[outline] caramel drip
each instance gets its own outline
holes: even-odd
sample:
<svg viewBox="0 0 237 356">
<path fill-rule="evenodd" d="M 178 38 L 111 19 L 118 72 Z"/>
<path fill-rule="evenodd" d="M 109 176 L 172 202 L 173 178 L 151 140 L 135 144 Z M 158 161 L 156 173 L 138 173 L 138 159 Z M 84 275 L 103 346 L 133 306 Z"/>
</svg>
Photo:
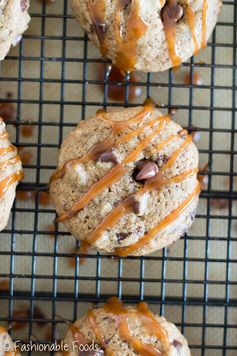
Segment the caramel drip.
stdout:
<svg viewBox="0 0 237 356">
<path fill-rule="evenodd" d="M 87 314 L 88 319 L 93 329 L 97 339 L 98 339 L 100 345 L 106 350 L 106 354 L 109 356 L 114 356 L 114 354 L 111 349 L 107 346 L 106 342 L 105 342 L 103 334 L 102 334 L 100 329 L 95 320 L 94 310 L 89 310 Z"/>
<path fill-rule="evenodd" d="M 194 55 L 196 55 L 198 53 L 199 49 L 196 36 L 195 33 L 195 13 L 192 8 L 189 4 L 187 4 L 186 11 L 187 18 L 188 24 L 189 27 L 191 32 L 194 45 Z"/>
<path fill-rule="evenodd" d="M 113 168 L 103 177 L 99 181 L 92 185 L 88 192 L 77 202 L 71 207 L 69 211 L 63 214 L 58 218 L 58 222 L 64 221 L 72 217 L 83 208 L 104 189 L 112 185 L 126 173 L 133 169 L 124 166 L 136 160 L 141 153 L 157 134 L 162 130 L 168 118 L 164 118 L 159 120 L 160 122 L 158 127 L 155 131 L 140 142 L 134 151 L 133 151 L 119 164 Z M 153 122 L 148 124 L 151 126 L 157 124 L 157 120 L 153 120 Z M 144 130 L 146 126 L 141 127 L 143 128 L 139 128 L 139 130 Z"/>
<path fill-rule="evenodd" d="M 208 8 L 207 0 L 203 0 L 202 17 L 202 39 L 201 46 L 202 48 L 206 47 L 207 42 L 206 37 L 206 28 L 207 24 L 206 26 L 207 16 L 207 6 Z"/>
<path fill-rule="evenodd" d="M 15 164 L 19 162 L 20 162 L 21 159 L 19 155 L 16 155 L 16 156 L 8 160 L 1 162 L 0 163 L 0 168 L 2 168 L 8 165 Z"/>
<path fill-rule="evenodd" d="M 107 50 L 106 39 L 106 28 L 107 26 L 105 22 L 106 8 L 106 4 L 105 0 L 89 0 L 88 3 L 88 8 L 91 19 L 92 22 L 96 31 L 98 39 L 100 43 L 100 47 L 101 53 L 105 56 L 106 56 L 108 49 Z"/>
<path fill-rule="evenodd" d="M 116 317 L 120 338 L 126 341 L 132 349 L 136 351 L 139 355 L 144 356 L 152 356 L 165 355 L 161 352 L 151 344 L 144 344 L 137 338 L 132 336 L 128 323 L 127 318 L 129 315 L 133 315 L 139 318 L 143 327 L 144 325 L 150 336 L 154 335 L 158 338 L 162 345 L 165 350 L 168 348 L 168 342 L 166 333 L 163 330 L 153 314 L 151 313 L 146 306 L 146 303 L 139 304 L 136 310 L 123 308 L 121 301 L 115 297 L 111 297 L 107 302 L 103 309 L 107 312 L 114 314 Z"/>
<path fill-rule="evenodd" d="M 61 178 L 65 175 L 67 167 L 76 164 L 80 164 L 85 162 L 89 160 L 94 160 L 98 159 L 101 154 L 107 150 L 112 149 L 115 144 L 115 139 L 108 138 L 99 143 L 94 145 L 87 154 L 80 158 L 73 159 L 68 161 L 59 169 L 52 175 L 50 179 L 50 183 Z M 151 111 L 148 105 L 142 109 L 141 112 L 136 115 L 130 119 L 126 122 L 120 121 L 114 121 L 107 118 L 108 117 L 101 116 L 101 118 L 106 120 L 110 122 L 113 128 L 113 134 L 119 133 L 129 126 L 131 124 L 139 122 L 145 119 L 149 114 L 150 116 Z M 124 142 L 131 138 L 134 133 L 133 131 L 132 135 L 126 136 L 118 140 L 117 144 Z"/>
<path fill-rule="evenodd" d="M 143 37 L 147 30 L 147 26 L 144 22 L 140 16 L 140 11 L 139 0 L 127 1 L 121 0 L 117 0 L 117 5 L 116 12 L 115 16 L 114 33 L 116 44 L 116 51 L 115 66 L 119 68 L 122 72 L 129 71 L 133 71 L 137 60 L 137 41 L 142 37 Z M 130 12 L 127 18 L 125 33 L 123 36 L 122 29 L 122 12 L 126 5 L 130 7 Z"/>
<path fill-rule="evenodd" d="M 24 175 L 22 171 L 17 171 L 10 176 L 4 179 L 0 182 L 0 199 L 4 195 L 10 186 L 16 182 L 21 180 L 22 179 Z"/>
<path fill-rule="evenodd" d="M 176 45 L 177 25 L 176 20 L 170 16 L 169 17 L 169 12 L 171 8 L 177 6 L 177 0 L 168 0 L 167 3 L 167 11 L 163 11 L 163 22 L 164 28 L 167 44 L 169 54 L 171 62 L 173 67 L 178 67 L 181 63 L 181 59 L 176 53 Z"/>
<path fill-rule="evenodd" d="M 9 147 L 1 148 L 0 151 L 0 156 L 2 156 L 8 153 L 12 152 L 16 152 L 16 148 L 13 146 L 7 146 Z"/>
<path fill-rule="evenodd" d="M 153 238 L 156 235 L 163 229 L 166 227 L 179 217 L 192 203 L 199 193 L 200 191 L 200 187 L 198 183 L 197 185 L 193 192 L 189 195 L 187 199 L 180 204 L 174 211 L 158 224 L 154 227 L 136 243 L 133 245 L 128 247 L 116 249 L 116 253 L 120 256 L 124 257 L 127 256 L 150 242 Z"/>
</svg>

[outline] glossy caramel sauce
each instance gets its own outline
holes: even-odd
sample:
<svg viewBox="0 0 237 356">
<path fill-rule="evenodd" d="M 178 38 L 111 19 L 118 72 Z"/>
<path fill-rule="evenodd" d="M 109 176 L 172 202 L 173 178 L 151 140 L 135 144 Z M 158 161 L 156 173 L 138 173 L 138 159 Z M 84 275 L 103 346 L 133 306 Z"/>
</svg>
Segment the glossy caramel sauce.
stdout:
<svg viewBox="0 0 237 356">
<path fill-rule="evenodd" d="M 117 0 L 116 5 L 114 22 L 111 24 L 113 34 L 115 39 L 115 48 L 116 54 L 114 62 L 115 66 L 121 70 L 122 72 L 135 70 L 134 69 L 137 59 L 137 41 L 147 32 L 147 26 L 140 16 L 139 0 L 133 0 L 132 2 L 128 0 Z M 104 0 L 90 0 L 88 4 L 88 8 L 92 22 L 96 31 L 98 39 L 100 43 L 100 49 L 103 55 L 108 54 L 107 37 L 107 24 L 105 19 L 106 17 L 106 4 Z M 130 9 L 126 19 L 124 15 L 126 9 Z M 124 20 L 127 24 L 122 24 Z"/>
<path fill-rule="evenodd" d="M 180 156 L 192 141 L 192 136 L 188 134 L 187 130 L 183 129 L 174 135 L 171 135 L 155 146 L 153 146 L 154 154 L 163 150 L 170 143 L 177 140 L 181 140 L 179 147 L 173 152 L 171 156 L 159 170 L 155 177 L 148 179 L 140 190 L 129 196 L 112 209 L 112 210 L 82 244 L 93 244 L 100 238 L 102 233 L 111 228 L 126 214 L 135 212 L 136 198 L 140 195 L 153 190 L 158 190 L 162 187 L 174 183 L 179 183 L 198 173 L 198 169 L 190 169 L 178 175 L 167 178 L 167 173 L 176 163 Z M 137 160 L 141 153 L 164 128 L 170 120 L 169 117 L 164 116 L 156 118 L 129 132 L 123 136 L 113 137 L 112 142 L 114 145 L 123 143 L 142 133 L 147 127 L 154 127 L 153 132 L 141 140 L 137 146 L 132 150 L 122 162 L 117 164 L 104 176 L 90 187 L 90 189 L 77 201 L 72 206 L 68 211 L 58 217 L 58 221 L 64 221 L 71 218 L 82 209 L 86 206 L 101 192 L 112 185 L 124 175 L 134 169 L 128 165 Z M 143 237 L 136 244 L 125 249 L 117 249 L 116 253 L 121 256 L 125 256 L 146 244 L 162 229 L 175 220 L 192 202 L 199 194 L 200 188 L 196 187 L 193 193 L 177 208 L 168 216 Z M 142 122 L 150 113 L 152 103 L 149 103 L 150 108 L 146 102 L 144 109 L 125 123 L 131 125 L 136 122 Z M 93 156 L 97 146 L 96 144 L 84 157 Z M 57 172 L 58 176 L 52 180 L 61 178 L 65 172 L 65 167 Z M 121 126 L 115 128 L 116 133 L 122 130 Z M 122 126 L 125 122 L 115 123 Z M 106 116 L 101 119 L 110 120 Z M 99 145 L 103 147 L 103 141 Z M 72 164 L 73 160 L 68 164 Z"/>
<path fill-rule="evenodd" d="M 119 335 L 120 339 L 127 343 L 132 350 L 137 354 L 143 356 L 165 356 L 169 350 L 170 347 L 168 337 L 165 330 L 163 329 L 153 313 L 148 308 L 147 304 L 143 302 L 139 303 L 136 308 L 127 308 L 123 307 L 122 303 L 117 297 L 111 297 L 103 307 L 105 314 L 113 314 L 116 321 L 115 326 Z M 96 315 L 94 309 L 87 312 L 87 318 L 95 335 L 96 340 L 102 348 L 106 351 L 106 355 L 117 356 L 108 345 L 106 341 L 106 335 L 104 335 L 98 322 L 96 322 Z M 151 344 L 142 342 L 139 337 L 133 336 L 129 323 L 129 317 L 138 319 L 141 324 L 141 327 L 147 335 L 155 337 L 159 340 L 160 350 Z M 79 335 L 79 343 L 89 343 L 83 336 L 81 338 L 80 330 L 73 324 L 70 328 L 75 341 L 78 339 L 77 335 Z"/>
<path fill-rule="evenodd" d="M 0 198 L 4 197 L 3 196 L 11 185 L 21 180 L 24 176 L 23 172 L 22 171 L 18 171 L 14 173 L 11 176 L 7 177 L 1 181 L 0 182 Z"/>
<path fill-rule="evenodd" d="M 108 82 L 111 82 L 111 84 L 108 84 L 108 97 L 114 100 L 120 101 L 124 101 L 124 100 L 126 96 L 126 86 L 127 84 L 128 86 L 128 100 L 131 101 L 139 97 L 142 93 L 142 87 L 134 84 L 137 83 L 137 79 L 136 75 L 132 72 L 128 81 L 125 81 L 125 79 L 124 75 L 119 69 L 114 66 L 112 66 L 112 68 L 109 74 L 108 78 Z M 104 76 L 105 66 L 103 63 L 99 63 L 98 66 L 98 78 L 101 82 L 102 81 L 104 80 Z M 104 93 L 104 84 L 103 84 L 99 86 Z M 125 83 L 123 84 L 125 85 L 117 84 L 120 83 Z M 133 85 L 128 85 L 130 84 L 128 83 L 133 83 Z"/>
<path fill-rule="evenodd" d="M 202 17 L 202 39 L 201 46 L 202 48 L 206 47 L 207 43 L 206 36 L 207 17 L 207 9 L 208 5 L 207 0 L 203 0 Z"/>
</svg>

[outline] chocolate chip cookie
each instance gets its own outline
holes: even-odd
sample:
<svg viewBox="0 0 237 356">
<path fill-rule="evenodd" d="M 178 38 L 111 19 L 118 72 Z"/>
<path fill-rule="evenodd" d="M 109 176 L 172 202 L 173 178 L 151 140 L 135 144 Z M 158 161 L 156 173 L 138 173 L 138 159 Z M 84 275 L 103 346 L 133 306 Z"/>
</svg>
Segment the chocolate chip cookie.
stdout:
<svg viewBox="0 0 237 356">
<path fill-rule="evenodd" d="M 156 0 L 71 0 L 72 7 L 74 11 L 76 18 L 80 24 L 87 32 L 89 37 L 100 49 L 103 55 L 110 59 L 114 65 L 124 71 L 142 70 L 146 72 L 150 71 L 154 72 L 167 70 L 168 68 L 178 66 L 183 62 L 189 59 L 193 54 L 197 54 L 200 49 L 204 47 L 214 28 L 221 5 L 221 0 Z"/>
<path fill-rule="evenodd" d="M 15 198 L 15 193 L 16 187 L 18 183 L 23 177 L 22 166 L 20 158 L 17 153 L 17 149 L 11 144 L 8 138 L 8 135 L 5 129 L 5 125 L 2 119 L 0 117 L 0 231 L 2 231 L 6 225 L 9 217 L 12 205 Z"/>
<path fill-rule="evenodd" d="M 148 308 L 147 304 L 143 302 L 135 306 L 124 306 L 117 298 L 112 297 L 101 307 L 88 311 L 86 315 L 71 325 L 64 341 L 64 345 L 68 345 L 69 349 L 69 356 L 87 355 L 96 356 L 111 355 L 109 356 L 140 355 L 186 356 L 191 355 L 187 341 L 174 324 L 170 323 L 164 318 L 153 314 Z"/>
<path fill-rule="evenodd" d="M 198 163 L 198 153 L 191 136 L 168 116 L 164 116 L 149 103 L 142 107 L 130 108 L 119 112 L 99 113 L 95 116 L 80 123 L 68 136 L 63 142 L 59 155 L 58 168 L 51 178 L 50 191 L 52 200 L 59 216 L 58 221 L 63 222 L 72 234 L 86 245 L 90 245 L 99 250 L 121 256 L 134 255 L 144 255 L 168 245 L 181 237 L 190 226 L 194 218 L 200 189 L 197 179 Z"/>
<path fill-rule="evenodd" d="M 2 0 L 0 3 L 0 60 L 3 60 L 9 51 L 11 46 L 15 46 L 21 39 L 22 35 L 27 28 L 30 21 L 30 17 L 28 13 L 29 4 L 29 0 Z"/>
</svg>

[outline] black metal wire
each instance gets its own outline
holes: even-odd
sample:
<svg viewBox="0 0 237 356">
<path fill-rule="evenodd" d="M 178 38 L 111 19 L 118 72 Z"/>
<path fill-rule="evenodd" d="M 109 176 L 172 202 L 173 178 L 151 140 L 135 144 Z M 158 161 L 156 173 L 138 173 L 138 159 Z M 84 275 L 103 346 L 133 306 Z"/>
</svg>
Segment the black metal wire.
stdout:
<svg viewBox="0 0 237 356">
<path fill-rule="evenodd" d="M 49 13 L 46 2 L 42 1 L 42 10 L 37 14 L 32 4 L 32 21 L 41 20 L 40 35 L 26 34 L 19 46 L 19 55 L 9 55 L 6 60 L 18 63 L 18 75 L 9 76 L 4 71 L 0 78 L 0 89 L 14 83 L 17 88 L 17 97 L 6 99 L 17 107 L 17 120 L 11 123 L 16 128 L 15 145 L 34 149 L 36 153 L 36 160 L 34 164 L 25 165 L 25 169 L 35 170 L 35 180 L 30 182 L 26 180 L 20 184 L 19 190 L 33 190 L 37 192 L 35 201 L 33 205 L 20 206 L 14 203 L 10 225 L 0 234 L 1 240 L 10 239 L 9 250 L 0 250 L 0 260 L 8 258 L 9 266 L 0 273 L 0 279 L 8 278 L 10 284 L 9 291 L 0 291 L 0 306 L 4 303 L 9 313 L 0 317 L 0 322 L 24 321 L 29 323 L 27 336 L 21 338 L 30 340 L 34 337 L 36 323 L 48 322 L 52 331 L 51 341 L 56 337 L 57 327 L 64 323 L 56 316 L 61 313 L 64 317 L 64 310 L 60 309 L 60 303 L 66 302 L 67 316 L 68 320 L 75 320 L 83 305 L 88 306 L 92 303 L 104 302 L 109 295 L 104 288 L 104 283 L 111 283 L 114 287 L 114 293 L 127 302 L 134 303 L 140 300 L 145 300 L 151 304 L 157 312 L 166 316 L 177 324 L 188 338 L 193 355 L 237 355 L 237 316 L 234 322 L 230 316 L 233 309 L 237 315 L 237 295 L 233 295 L 230 288 L 237 288 L 237 280 L 232 277 L 231 273 L 237 266 L 237 257 L 231 253 L 233 247 L 237 242 L 237 236 L 233 232 L 237 217 L 234 206 L 237 196 L 235 181 L 237 173 L 235 169 L 237 150 L 235 140 L 237 129 L 235 125 L 236 113 L 236 89 L 237 5 L 236 1 L 224 1 L 224 7 L 233 6 L 233 22 L 220 21 L 208 45 L 210 56 L 210 63 L 198 63 L 194 58 L 182 66 L 193 75 L 195 70 L 206 69 L 210 71 L 210 83 L 201 85 L 177 83 L 174 79 L 172 71 L 169 71 L 167 80 L 149 73 L 136 83 L 131 82 L 127 74 L 124 82 L 116 85 L 125 86 L 124 102 L 118 102 L 108 99 L 109 80 L 106 69 L 103 80 L 88 78 L 89 65 L 101 63 L 108 65 L 108 61 L 89 56 L 89 43 L 86 35 L 78 36 L 68 34 L 68 23 L 73 20 L 67 0 L 62 0 L 62 12 L 55 14 Z M 207 157 L 210 167 L 210 171 L 205 173 L 209 179 L 208 184 L 201 194 L 201 201 L 206 207 L 206 213 L 198 213 L 195 223 L 205 226 L 205 234 L 187 235 L 183 237 L 183 252 L 178 255 L 169 255 L 169 248 L 164 249 L 161 254 L 141 257 L 117 258 L 114 263 L 117 268 L 115 275 L 107 275 L 104 270 L 104 264 L 113 260 L 113 257 L 97 253 L 87 255 L 87 261 L 94 269 L 93 275 L 82 273 L 79 262 L 83 255 L 60 249 L 60 238 L 69 238 L 70 234 L 56 225 L 52 252 L 42 252 L 37 249 L 40 236 L 48 236 L 51 232 L 40 228 L 40 220 L 42 215 L 55 217 L 55 211 L 50 207 L 42 208 L 39 203 L 39 192 L 48 190 L 48 183 L 40 179 L 42 170 L 54 171 L 55 165 L 42 163 L 42 149 L 58 149 L 63 139 L 64 129 L 74 127 L 76 123 L 65 118 L 65 112 L 68 106 L 78 107 L 79 116 L 83 121 L 87 116 L 87 109 L 126 107 L 138 105 L 129 100 L 129 89 L 134 85 L 144 88 L 145 97 L 152 95 L 152 90 L 168 90 L 168 100 L 162 106 L 163 110 L 177 109 L 187 114 L 187 126 L 191 128 L 194 123 L 194 112 L 208 113 L 209 126 L 198 127 L 199 133 L 208 135 L 208 147 L 200 149 L 200 156 Z M 22 110 L 23 106 L 36 105 L 38 109 L 37 119 L 30 124 L 37 128 L 37 141 L 22 143 L 20 134 Z M 68 79 L 66 73 L 67 63 L 77 63 L 83 65 L 83 76 L 78 79 Z M 81 85 L 82 89 L 81 99 L 75 101 L 66 99 L 65 88 L 67 84 Z M 46 41 L 62 41 L 61 56 L 48 57 L 45 49 Z M 19 229 L 16 216 L 21 213 L 34 215 L 33 229 Z M 59 122 L 44 120 L 44 105 L 59 105 Z M 45 78 L 45 63 L 61 63 L 61 74 L 59 78 Z M 213 143 L 214 134 L 230 134 L 230 149 L 216 148 Z M 47 99 L 44 95 L 44 87 L 46 83 L 60 85 L 60 94 L 57 100 Z M 39 83 L 39 97 L 30 99 L 23 96 L 23 86 L 27 83 Z M 212 198 L 228 200 L 228 214 L 214 213 L 211 204 Z M 47 23 L 48 19 L 59 19 L 62 27 L 62 36 L 47 34 Z M 233 43 L 217 42 L 216 31 L 225 28 L 233 29 Z M 35 65 L 39 64 L 39 78 L 31 78 L 27 73 L 23 76 L 23 67 L 26 60 Z M 233 50 L 232 63 L 225 63 L 225 57 L 221 63 L 216 63 L 217 50 L 228 48 Z M 213 159 L 222 159 L 223 155 L 229 155 L 229 171 L 216 171 L 213 166 Z M 230 113 L 230 128 L 218 127 L 215 123 L 215 113 Z M 232 70 L 232 85 L 215 82 L 216 70 L 221 70 L 224 76 L 226 70 Z M 72 41 L 76 41 L 83 50 L 81 58 L 68 57 L 67 46 Z M 231 106 L 223 106 L 213 100 L 217 91 L 226 91 L 231 98 Z M 62 261 L 71 258 L 75 260 L 75 268 L 73 273 L 60 274 L 60 265 Z M 58 139 L 56 143 L 43 141 L 43 130 L 45 129 L 58 128 Z M 209 91 L 210 104 L 197 105 L 195 99 L 196 88 L 201 91 Z M 100 100 L 88 100 L 88 91 L 95 86 L 103 86 L 104 91 Z M 225 268 L 225 277 L 221 276 L 217 279 L 209 277 L 210 268 L 217 263 Z M 188 101 L 179 105 L 174 104 L 175 90 L 188 90 Z M 23 274 L 17 271 L 16 262 L 20 258 L 30 260 L 31 270 Z M 30 56 L 25 54 L 29 40 L 40 42 L 40 53 Z M 22 302 L 28 302 L 29 314 L 21 318 L 15 316 L 16 305 Z M 16 247 L 21 237 L 33 236 L 28 251 L 18 251 Z M 189 256 L 190 246 L 194 242 L 204 244 L 202 256 Z M 210 252 L 210 245 L 222 243 L 226 255 L 211 257 Z M 211 227 L 213 222 L 219 222 L 227 226 L 225 237 L 219 233 L 213 236 Z M 49 311 L 43 320 L 37 318 L 34 314 L 35 307 L 41 302 Z M 189 266 L 199 264 L 203 269 L 203 279 L 189 275 Z M 213 188 L 213 181 L 216 177 L 229 178 L 229 190 L 222 186 Z M 37 264 L 40 258 L 48 259 L 49 273 L 38 273 Z M 173 263 L 179 264 L 181 272 L 179 276 L 175 278 L 169 275 L 169 266 Z M 37 290 L 38 281 L 48 281 L 49 291 Z M 194 297 L 189 297 L 189 290 L 197 285 L 202 292 Z M 214 333 L 221 332 L 221 340 L 210 342 L 209 333 Z M 83 283 L 93 283 L 94 287 L 89 293 L 83 292 Z M 31 286 L 24 290 L 14 287 L 17 280 Z M 213 295 L 210 291 L 212 287 L 221 287 L 224 292 L 220 295 Z M 73 287 L 66 292 L 61 290 L 60 285 L 71 281 Z M 128 261 L 136 272 L 124 276 Z M 159 270 L 155 277 L 148 274 L 150 268 Z M 214 307 L 218 322 L 209 318 Z M 150 286 L 158 292 L 156 294 L 146 293 Z M 78 240 L 75 244 L 75 250 L 80 246 Z M 172 286 L 172 296 L 167 292 Z M 43 337 L 38 337 L 38 342 L 44 341 Z M 2 96 L 0 103 L 7 100 Z M 126 287 L 129 283 L 132 292 Z M 190 311 L 194 318 L 190 320 Z"/>
</svg>

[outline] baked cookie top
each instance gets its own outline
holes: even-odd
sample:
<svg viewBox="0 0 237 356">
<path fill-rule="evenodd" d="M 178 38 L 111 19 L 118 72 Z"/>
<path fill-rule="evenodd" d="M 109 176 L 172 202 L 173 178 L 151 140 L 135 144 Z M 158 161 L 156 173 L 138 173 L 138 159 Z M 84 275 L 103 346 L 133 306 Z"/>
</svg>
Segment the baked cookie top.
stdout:
<svg viewBox="0 0 237 356">
<path fill-rule="evenodd" d="M 151 71 L 163 71 L 169 68 L 178 66 L 204 47 L 216 23 L 222 0 L 111 0 L 70 0 L 76 17 L 80 24 L 88 33 L 89 38 L 99 47 L 103 55 L 111 59 L 114 65 L 124 71 L 142 70 L 146 72 Z"/>
<path fill-rule="evenodd" d="M 69 352 L 66 353 L 70 356 L 79 355 L 84 355 L 83 349 L 90 349 L 89 355 L 98 356 L 108 355 L 111 356 L 131 356 L 135 355 L 152 356 L 191 356 L 187 341 L 174 324 L 168 322 L 165 318 L 157 316 L 150 311 L 146 303 L 142 302 L 135 306 L 124 306 L 119 299 L 113 297 L 108 300 L 106 304 L 96 309 L 89 310 L 85 316 L 71 325 L 63 344 L 69 345 Z"/>
<path fill-rule="evenodd" d="M 133 254 L 138 255 L 146 254 L 168 245 L 179 238 L 192 223 L 200 189 L 197 179 L 198 163 L 198 153 L 190 135 L 167 116 L 163 115 L 149 104 L 143 107 L 131 108 L 119 112 L 101 113 L 80 123 L 68 136 L 64 141 L 60 149 L 58 169 L 51 179 L 50 190 L 52 200 L 59 215 L 58 220 L 64 223 L 75 237 L 100 250 L 124 256 Z"/>
</svg>

